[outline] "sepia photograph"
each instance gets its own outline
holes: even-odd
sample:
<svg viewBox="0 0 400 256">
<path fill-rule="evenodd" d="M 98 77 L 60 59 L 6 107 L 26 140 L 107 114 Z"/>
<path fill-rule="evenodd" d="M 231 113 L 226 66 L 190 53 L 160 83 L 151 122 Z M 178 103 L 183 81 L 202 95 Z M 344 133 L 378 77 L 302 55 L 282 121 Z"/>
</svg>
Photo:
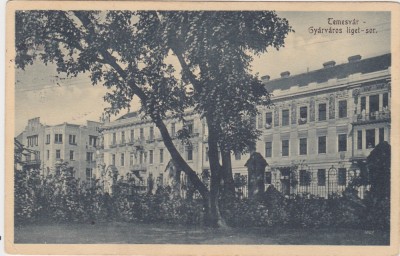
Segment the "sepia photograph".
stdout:
<svg viewBox="0 0 400 256">
<path fill-rule="evenodd" d="M 398 30 L 399 5 L 389 4 L 374 7 L 373 3 L 363 3 L 365 10 L 352 5 L 344 10 L 337 5 L 309 3 L 309 8 L 293 3 L 221 3 L 217 4 L 157 2 L 140 3 L 83 2 L 82 8 L 73 2 L 41 4 L 21 1 L 9 3 L 7 13 L 7 111 L 6 204 L 6 249 L 8 253 L 77 254 L 84 253 L 107 254 L 207 255 L 212 254 L 283 254 L 285 247 L 292 256 L 300 245 L 308 255 L 315 255 L 310 246 L 319 248 L 319 255 L 340 255 L 342 249 L 352 248 L 359 253 L 382 249 L 381 255 L 398 252 L 398 169 L 391 157 L 397 142 L 398 108 L 392 81 L 398 81 L 398 40 L 393 39 L 393 32 Z M 122 250 L 128 245 L 138 250 Z M 86 250 L 72 249 L 72 244 Z M 332 251 L 317 246 L 331 246 Z"/>
</svg>

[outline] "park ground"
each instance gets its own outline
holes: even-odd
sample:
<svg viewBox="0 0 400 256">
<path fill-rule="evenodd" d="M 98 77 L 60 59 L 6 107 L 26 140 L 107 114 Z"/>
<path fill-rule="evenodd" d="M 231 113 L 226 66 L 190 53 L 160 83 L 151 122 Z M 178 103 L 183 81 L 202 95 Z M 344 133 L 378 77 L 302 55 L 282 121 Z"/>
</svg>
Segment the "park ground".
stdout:
<svg viewBox="0 0 400 256">
<path fill-rule="evenodd" d="M 201 227 L 187 227 L 174 225 L 160 224 L 124 223 L 114 222 L 110 223 L 61 224 L 33 224 L 15 227 L 15 243 L 52 244 L 95 244 L 99 243 L 104 244 L 167 244 L 255 244 L 278 245 L 282 244 L 303 245 L 389 245 L 389 232 L 351 229 L 341 229 L 323 228 L 316 229 L 284 228 L 264 229 L 258 228 L 240 229 L 236 228 L 228 229 L 212 229 Z"/>
</svg>

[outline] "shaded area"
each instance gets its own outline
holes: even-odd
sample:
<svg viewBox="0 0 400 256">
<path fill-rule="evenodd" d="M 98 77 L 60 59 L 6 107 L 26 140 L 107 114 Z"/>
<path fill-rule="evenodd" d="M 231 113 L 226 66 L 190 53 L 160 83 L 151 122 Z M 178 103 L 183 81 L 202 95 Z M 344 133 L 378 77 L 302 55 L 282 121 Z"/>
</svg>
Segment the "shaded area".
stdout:
<svg viewBox="0 0 400 256">
<path fill-rule="evenodd" d="M 267 230 L 262 228 L 242 229 L 215 229 L 199 227 L 186 227 L 173 225 L 157 224 L 158 225 L 131 223 L 97 223 L 93 224 L 39 224 L 15 227 L 15 243 L 52 244 L 97 244 L 101 243 L 118 244 L 230 244 L 264 244 L 268 245 L 279 244 L 330 245 L 389 245 L 389 233 L 382 231 L 372 231 L 352 229 L 300 229 L 278 228 Z"/>
</svg>

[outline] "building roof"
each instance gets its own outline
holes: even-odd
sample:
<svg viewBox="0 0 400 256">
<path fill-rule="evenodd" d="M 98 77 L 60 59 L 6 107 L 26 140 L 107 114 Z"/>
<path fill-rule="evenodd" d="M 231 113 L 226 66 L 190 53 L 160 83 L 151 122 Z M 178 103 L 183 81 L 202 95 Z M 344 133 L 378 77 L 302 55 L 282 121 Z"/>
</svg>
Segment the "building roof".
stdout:
<svg viewBox="0 0 400 256">
<path fill-rule="evenodd" d="M 355 56 L 349 57 L 349 63 L 340 64 L 335 66 L 333 61 L 325 63 L 330 65 L 321 69 L 309 72 L 291 76 L 282 77 L 277 79 L 266 81 L 264 82 L 266 86 L 267 90 L 271 92 L 277 89 L 286 90 L 293 86 L 306 86 L 309 84 L 314 82 L 319 83 L 323 83 L 328 81 L 329 79 L 338 78 L 338 79 L 345 78 L 352 74 L 359 73 L 363 74 L 368 73 L 384 70 L 391 66 L 391 53 L 378 56 L 360 60 L 354 60 Z"/>
<path fill-rule="evenodd" d="M 135 111 L 136 112 L 130 112 L 122 116 L 115 120 L 119 120 L 126 119 L 136 117 L 138 116 L 139 112 Z"/>
</svg>

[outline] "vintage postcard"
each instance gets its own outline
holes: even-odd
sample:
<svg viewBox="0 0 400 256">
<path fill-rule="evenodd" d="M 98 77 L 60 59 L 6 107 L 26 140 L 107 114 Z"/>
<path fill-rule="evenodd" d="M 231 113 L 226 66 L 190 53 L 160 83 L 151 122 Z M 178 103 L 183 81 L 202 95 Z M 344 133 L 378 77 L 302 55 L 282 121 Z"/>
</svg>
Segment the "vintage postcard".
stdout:
<svg viewBox="0 0 400 256">
<path fill-rule="evenodd" d="M 5 245 L 7 254 L 176 255 L 395 255 L 399 253 L 399 101 L 399 42 L 400 4 L 385 2 L 202 2 L 134 1 L 12 1 L 7 4 L 6 111 L 6 221 Z"/>
</svg>

